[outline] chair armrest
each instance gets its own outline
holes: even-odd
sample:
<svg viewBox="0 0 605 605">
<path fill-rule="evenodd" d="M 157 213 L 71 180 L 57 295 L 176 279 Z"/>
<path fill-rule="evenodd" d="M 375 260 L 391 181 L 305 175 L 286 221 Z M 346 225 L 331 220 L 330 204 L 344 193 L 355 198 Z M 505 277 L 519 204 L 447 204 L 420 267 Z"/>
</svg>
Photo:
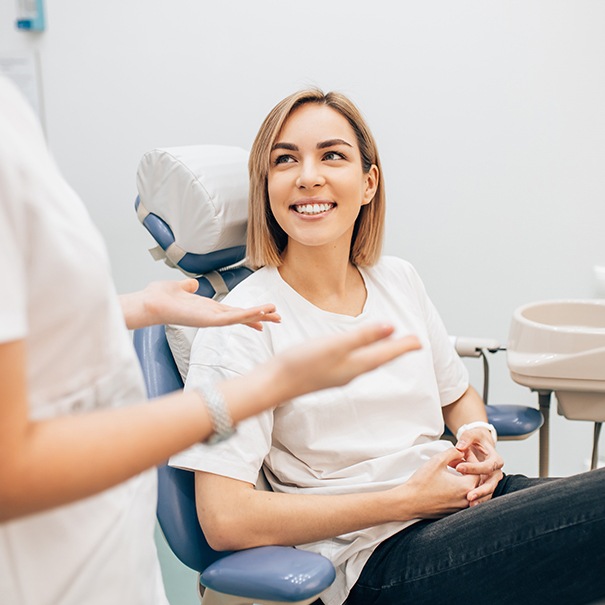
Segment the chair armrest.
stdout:
<svg viewBox="0 0 605 605">
<path fill-rule="evenodd" d="M 217 592 L 258 600 L 296 602 L 315 597 L 325 590 L 335 579 L 335 570 L 330 561 L 321 555 L 285 546 L 265 546 L 235 552 L 217 561 L 205 569 L 199 578 L 202 585 Z"/>
</svg>

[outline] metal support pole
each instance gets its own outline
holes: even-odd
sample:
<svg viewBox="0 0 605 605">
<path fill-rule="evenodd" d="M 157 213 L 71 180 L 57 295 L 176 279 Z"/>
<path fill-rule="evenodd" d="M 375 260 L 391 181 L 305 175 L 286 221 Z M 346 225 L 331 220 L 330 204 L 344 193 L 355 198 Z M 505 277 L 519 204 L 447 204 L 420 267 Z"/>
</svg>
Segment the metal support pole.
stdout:
<svg viewBox="0 0 605 605">
<path fill-rule="evenodd" d="M 598 465 L 598 448 L 599 440 L 602 424 L 602 422 L 595 422 L 594 429 L 593 446 L 591 462 L 591 470 L 596 469 Z"/>
<path fill-rule="evenodd" d="M 539 432 L 539 477 L 549 477 L 549 431 L 550 417 L 551 391 L 538 391 L 539 403 L 539 408 L 543 416 L 544 420 L 543 424 Z"/>
</svg>

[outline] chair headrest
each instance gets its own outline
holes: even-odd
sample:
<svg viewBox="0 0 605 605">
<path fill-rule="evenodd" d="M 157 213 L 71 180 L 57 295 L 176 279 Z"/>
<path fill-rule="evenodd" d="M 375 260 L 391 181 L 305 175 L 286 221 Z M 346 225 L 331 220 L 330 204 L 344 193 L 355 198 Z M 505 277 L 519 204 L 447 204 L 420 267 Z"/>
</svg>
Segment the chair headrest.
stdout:
<svg viewBox="0 0 605 605">
<path fill-rule="evenodd" d="M 145 154 L 140 162 L 137 173 L 138 196 L 135 205 L 138 217 L 157 242 L 167 263 L 179 267 L 184 273 L 197 275 L 235 264 L 245 258 L 248 186 L 248 152 L 240 147 L 209 145 L 155 149 Z"/>
</svg>

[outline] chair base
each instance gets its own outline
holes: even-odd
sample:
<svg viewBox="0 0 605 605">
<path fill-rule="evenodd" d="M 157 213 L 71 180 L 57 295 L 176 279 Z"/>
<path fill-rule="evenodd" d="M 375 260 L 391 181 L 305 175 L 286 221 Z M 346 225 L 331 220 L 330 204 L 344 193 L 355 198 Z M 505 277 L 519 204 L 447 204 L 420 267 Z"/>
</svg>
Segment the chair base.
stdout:
<svg viewBox="0 0 605 605">
<path fill-rule="evenodd" d="M 310 605 L 316 601 L 319 596 L 319 594 L 312 597 L 297 601 L 274 601 L 254 599 L 226 594 L 217 592 L 208 588 L 204 588 L 200 583 L 200 587 L 203 592 L 203 596 L 201 596 L 201 605 L 293 605 Z"/>
</svg>

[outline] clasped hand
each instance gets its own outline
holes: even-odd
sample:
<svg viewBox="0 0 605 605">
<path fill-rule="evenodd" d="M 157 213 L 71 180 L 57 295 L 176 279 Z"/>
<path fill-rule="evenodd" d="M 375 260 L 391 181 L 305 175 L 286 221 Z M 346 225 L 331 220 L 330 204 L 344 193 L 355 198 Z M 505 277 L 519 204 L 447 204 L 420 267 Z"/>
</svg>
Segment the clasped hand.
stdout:
<svg viewBox="0 0 605 605">
<path fill-rule="evenodd" d="M 407 482 L 395 490 L 404 489 L 409 496 L 411 490 L 412 499 L 408 501 L 412 508 L 409 518 L 437 519 L 489 500 L 502 476 L 503 461 L 495 449 L 489 431 L 479 428 L 464 432 L 456 446 L 433 456 L 415 472 Z"/>
<path fill-rule="evenodd" d="M 465 431 L 454 447 L 463 455 L 463 460 L 455 466 L 456 471 L 464 475 L 472 475 L 478 477 L 478 485 L 467 494 L 469 505 L 473 506 L 490 499 L 499 482 L 503 478 L 502 468 L 504 464 L 503 460 L 496 450 L 490 432 L 486 429 L 480 427 Z"/>
</svg>

